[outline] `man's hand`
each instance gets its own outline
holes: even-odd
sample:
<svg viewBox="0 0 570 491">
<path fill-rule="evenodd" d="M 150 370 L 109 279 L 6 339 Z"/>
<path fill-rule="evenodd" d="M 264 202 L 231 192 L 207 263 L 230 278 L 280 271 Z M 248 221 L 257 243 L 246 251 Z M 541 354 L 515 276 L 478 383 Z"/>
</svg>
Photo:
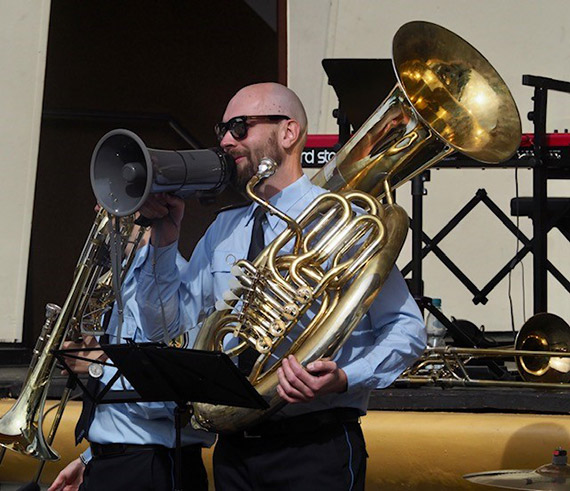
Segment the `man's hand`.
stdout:
<svg viewBox="0 0 570 491">
<path fill-rule="evenodd" d="M 309 402 L 320 396 L 331 393 L 338 393 L 346 391 L 347 387 L 347 377 L 345 372 L 337 366 L 335 362 L 327 360 L 321 360 L 310 363 L 306 369 L 302 367 L 293 355 L 290 355 L 282 361 L 282 365 L 278 370 L 279 385 L 277 387 L 277 392 L 281 398 L 290 403 Z"/>
<path fill-rule="evenodd" d="M 78 356 L 84 357 L 89 359 L 89 361 L 81 360 L 69 357 L 66 358 L 66 363 L 73 372 L 77 374 L 87 374 L 89 365 L 94 361 L 103 361 L 107 359 L 107 356 L 101 351 L 94 350 L 96 351 L 80 351 L 74 354 Z M 83 336 L 82 342 L 78 343 L 71 341 L 63 342 L 62 349 L 72 349 L 95 348 L 99 347 L 99 344 L 94 336 Z M 66 374 L 67 370 L 63 370 L 61 374 Z"/>
<path fill-rule="evenodd" d="M 47 491 L 77 491 L 83 480 L 83 476 L 85 467 L 79 458 L 77 458 L 66 466 L 58 475 Z"/>
<path fill-rule="evenodd" d="M 178 240 L 180 233 L 180 228 L 184 212 L 184 202 L 182 199 L 166 193 L 157 193 L 149 196 L 140 209 L 139 214 L 153 221 L 152 226 L 151 241 L 154 247 L 163 247 L 169 245 Z"/>
</svg>

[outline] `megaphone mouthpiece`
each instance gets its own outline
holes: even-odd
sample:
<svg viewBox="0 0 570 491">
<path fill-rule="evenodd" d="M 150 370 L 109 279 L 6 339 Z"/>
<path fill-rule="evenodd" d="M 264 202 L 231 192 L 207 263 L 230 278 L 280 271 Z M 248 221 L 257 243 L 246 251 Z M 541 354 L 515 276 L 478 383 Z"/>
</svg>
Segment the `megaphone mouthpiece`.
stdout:
<svg viewBox="0 0 570 491">
<path fill-rule="evenodd" d="M 124 180 L 129 183 L 134 183 L 141 180 L 146 179 L 146 170 L 144 166 L 139 162 L 129 162 L 122 167 L 121 174 Z"/>
</svg>

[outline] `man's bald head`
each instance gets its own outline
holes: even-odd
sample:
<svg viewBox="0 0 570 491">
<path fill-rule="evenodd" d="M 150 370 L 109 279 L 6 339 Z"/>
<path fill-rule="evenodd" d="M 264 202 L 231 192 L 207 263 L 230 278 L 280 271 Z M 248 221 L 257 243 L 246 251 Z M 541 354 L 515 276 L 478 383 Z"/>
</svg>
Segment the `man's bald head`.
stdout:
<svg viewBox="0 0 570 491">
<path fill-rule="evenodd" d="M 305 110 L 298 96 L 290 89 L 280 84 L 269 82 L 250 85 L 243 88 L 237 92 L 228 104 L 224 116 L 224 122 L 235 116 L 244 115 L 252 116 L 255 115 L 285 115 L 297 121 L 300 126 L 300 143 L 304 148 L 307 132 L 307 118 Z"/>
</svg>

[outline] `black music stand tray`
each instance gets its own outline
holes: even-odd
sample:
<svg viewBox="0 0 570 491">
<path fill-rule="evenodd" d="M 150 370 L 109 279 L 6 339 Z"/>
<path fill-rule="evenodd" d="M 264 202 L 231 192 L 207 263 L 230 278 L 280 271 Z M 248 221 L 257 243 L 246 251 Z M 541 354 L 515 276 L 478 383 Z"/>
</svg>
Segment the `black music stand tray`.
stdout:
<svg viewBox="0 0 570 491">
<path fill-rule="evenodd" d="M 188 401 L 261 409 L 270 407 L 225 353 L 175 348 L 155 343 L 136 343 L 128 339 L 126 344 L 117 344 L 103 345 L 99 348 L 58 350 L 53 353 L 75 379 L 86 395 L 98 404 L 104 404 L 126 402 L 161 402 L 172 401 L 176 403 L 175 416 L 176 435 L 175 490 L 181 489 L 181 417 L 187 408 Z M 101 363 L 116 368 L 117 372 L 101 391 L 96 395 L 89 392 L 85 386 L 68 367 L 65 358 L 86 359 L 74 354 L 80 351 L 103 350 L 114 364 Z M 120 376 L 124 376 L 133 387 L 134 391 L 111 391 L 110 389 Z M 118 398 L 113 392 L 119 392 Z"/>
<path fill-rule="evenodd" d="M 334 89 L 339 101 L 338 109 L 333 114 L 337 119 L 339 127 L 339 144 L 344 145 L 350 136 L 350 125 L 355 132 L 368 118 L 384 100 L 395 86 L 397 81 L 391 59 L 322 59 L 322 65 L 328 77 L 328 82 Z"/>
</svg>

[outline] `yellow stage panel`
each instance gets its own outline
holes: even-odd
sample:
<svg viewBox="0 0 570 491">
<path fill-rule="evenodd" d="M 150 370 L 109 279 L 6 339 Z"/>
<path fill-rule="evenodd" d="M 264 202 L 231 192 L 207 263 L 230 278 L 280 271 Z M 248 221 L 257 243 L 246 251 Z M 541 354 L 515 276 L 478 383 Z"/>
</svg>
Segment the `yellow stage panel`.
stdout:
<svg viewBox="0 0 570 491">
<path fill-rule="evenodd" d="M 550 461 L 552 451 L 559 446 L 570 448 L 570 416 L 526 414 L 516 414 L 391 411 L 381 411 L 373 410 L 362 421 L 369 457 L 366 490 L 398 490 L 403 489 L 423 491 L 471 489 L 490 490 L 494 488 L 469 483 L 461 478 L 463 474 L 501 469 L 533 469 Z M 42 481 L 45 485 L 53 480 L 61 468 L 76 457 L 86 446 L 74 447 L 74 425 L 80 413 L 81 403 L 71 402 L 66 410 L 54 444 L 55 449 L 62 455 L 62 461 L 46 464 Z M 8 451 L 0 469 L 0 482 L 27 482 L 33 478 L 39 461 Z M 211 450 L 205 450 L 204 457 L 211 484 Z M 15 401 L 7 399 L 0 401 L 0 414 L 4 414 Z M 47 426 L 51 423 L 52 411 L 47 419 Z"/>
</svg>

